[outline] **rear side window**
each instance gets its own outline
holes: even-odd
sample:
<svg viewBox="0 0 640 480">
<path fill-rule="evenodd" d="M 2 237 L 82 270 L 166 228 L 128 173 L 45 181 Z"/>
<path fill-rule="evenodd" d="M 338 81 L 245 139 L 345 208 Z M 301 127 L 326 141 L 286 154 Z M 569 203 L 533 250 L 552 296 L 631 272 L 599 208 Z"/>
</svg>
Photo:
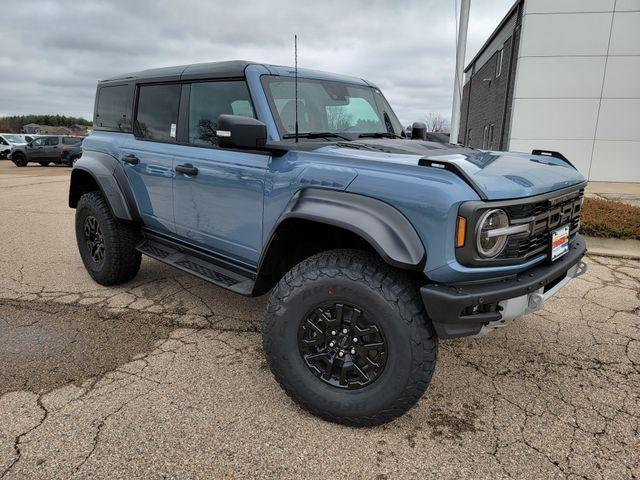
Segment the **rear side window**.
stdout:
<svg viewBox="0 0 640 480">
<path fill-rule="evenodd" d="M 255 115 L 248 89 L 244 81 L 221 81 L 219 82 L 211 82 L 195 83 L 191 85 L 189 104 L 189 143 L 197 145 L 211 146 L 217 144 L 216 133 L 218 116 L 222 114 L 231 114 L 255 118 Z"/>
<path fill-rule="evenodd" d="M 58 145 L 59 141 L 58 137 L 47 137 L 45 141 L 45 145 L 49 146 L 53 146 Z"/>
<path fill-rule="evenodd" d="M 137 111 L 134 123 L 134 132 L 135 136 L 140 138 L 158 141 L 171 142 L 175 142 L 176 138 L 176 130 L 181 90 L 181 85 L 175 84 L 167 85 L 149 85 L 141 86 L 138 94 Z"/>
<path fill-rule="evenodd" d="M 118 131 L 130 131 L 131 127 L 129 111 L 129 85 L 121 85 L 119 86 L 113 86 L 103 87 L 99 89 L 96 115 L 96 120 L 97 126 L 106 129 Z"/>
<path fill-rule="evenodd" d="M 76 137 L 63 137 L 63 141 L 62 143 L 66 145 L 74 145 L 79 144 L 82 142 L 82 138 Z"/>
</svg>

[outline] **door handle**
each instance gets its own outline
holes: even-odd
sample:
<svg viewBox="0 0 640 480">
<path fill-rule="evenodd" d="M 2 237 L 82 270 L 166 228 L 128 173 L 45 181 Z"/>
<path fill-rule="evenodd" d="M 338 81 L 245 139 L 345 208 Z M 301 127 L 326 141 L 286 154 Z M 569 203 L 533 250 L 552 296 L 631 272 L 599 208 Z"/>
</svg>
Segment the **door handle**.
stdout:
<svg viewBox="0 0 640 480">
<path fill-rule="evenodd" d="M 122 161 L 129 164 L 134 165 L 140 164 L 139 163 L 139 159 L 133 154 L 126 154 L 122 156 Z"/>
<path fill-rule="evenodd" d="M 175 171 L 181 173 L 188 174 L 186 175 L 194 176 L 198 174 L 198 168 L 192 166 L 186 165 L 179 165 L 175 167 Z"/>
</svg>

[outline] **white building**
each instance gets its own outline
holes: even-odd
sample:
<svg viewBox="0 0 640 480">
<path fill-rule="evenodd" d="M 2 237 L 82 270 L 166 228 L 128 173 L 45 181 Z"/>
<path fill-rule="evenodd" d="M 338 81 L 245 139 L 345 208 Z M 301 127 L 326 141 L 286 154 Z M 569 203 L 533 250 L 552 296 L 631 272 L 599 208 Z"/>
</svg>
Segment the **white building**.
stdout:
<svg viewBox="0 0 640 480">
<path fill-rule="evenodd" d="M 519 0 L 466 69 L 466 81 L 461 116 L 460 140 L 472 146 L 499 148 L 517 151 L 528 151 L 539 148 L 561 152 L 589 179 L 595 181 L 640 182 L 640 0 Z M 499 100 L 504 100 L 504 108 L 491 108 Z M 486 135 L 498 137 L 493 143 Z M 497 73 L 503 77 L 490 80 Z"/>
</svg>

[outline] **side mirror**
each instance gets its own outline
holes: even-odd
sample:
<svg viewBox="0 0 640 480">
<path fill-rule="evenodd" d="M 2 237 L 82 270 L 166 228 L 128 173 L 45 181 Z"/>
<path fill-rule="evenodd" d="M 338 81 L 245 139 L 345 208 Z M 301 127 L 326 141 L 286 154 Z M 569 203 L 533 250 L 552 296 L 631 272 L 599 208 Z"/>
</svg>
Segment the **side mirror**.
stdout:
<svg viewBox="0 0 640 480">
<path fill-rule="evenodd" d="M 414 122 L 412 126 L 411 137 L 412 140 L 427 140 L 427 128 L 425 123 L 421 122 Z"/>
<path fill-rule="evenodd" d="M 232 148 L 239 148 L 257 149 L 265 147 L 267 136 L 266 125 L 261 121 L 248 117 L 224 114 L 218 117 L 218 128 L 216 135 L 218 139 L 218 143 L 221 147 Z"/>
</svg>

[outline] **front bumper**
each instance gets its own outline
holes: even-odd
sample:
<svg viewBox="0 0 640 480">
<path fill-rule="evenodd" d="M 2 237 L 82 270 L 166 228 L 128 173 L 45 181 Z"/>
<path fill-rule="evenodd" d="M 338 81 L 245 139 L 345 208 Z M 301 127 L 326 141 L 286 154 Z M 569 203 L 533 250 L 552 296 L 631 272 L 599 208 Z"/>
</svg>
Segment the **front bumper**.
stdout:
<svg viewBox="0 0 640 480">
<path fill-rule="evenodd" d="M 586 264 L 581 260 L 587 249 L 582 235 L 576 235 L 572 242 L 570 251 L 553 263 L 546 263 L 505 279 L 459 284 L 431 284 L 423 286 L 420 290 L 427 313 L 433 324 L 439 338 L 454 338 L 485 333 L 498 327 L 505 326 L 518 316 L 531 312 L 541 307 L 547 300 L 568 283 L 571 279 L 583 274 L 586 270 Z"/>
</svg>

